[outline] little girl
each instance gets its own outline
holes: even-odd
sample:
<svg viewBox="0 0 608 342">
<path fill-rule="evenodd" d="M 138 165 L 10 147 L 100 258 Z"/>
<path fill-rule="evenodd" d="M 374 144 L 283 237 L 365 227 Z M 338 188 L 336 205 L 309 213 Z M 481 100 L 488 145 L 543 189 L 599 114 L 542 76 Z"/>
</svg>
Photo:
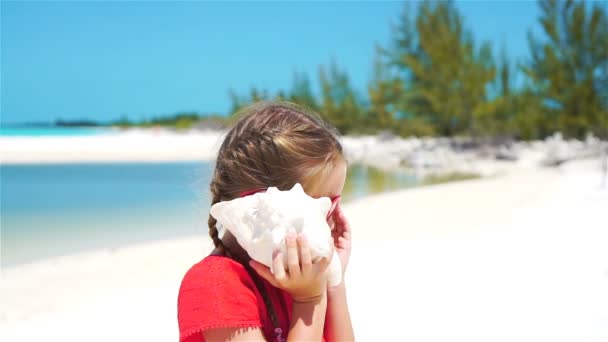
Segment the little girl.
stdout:
<svg viewBox="0 0 608 342">
<path fill-rule="evenodd" d="M 330 260 L 324 259 L 312 263 L 306 236 L 289 234 L 286 239 L 287 265 L 283 265 L 283 258 L 278 252 L 273 255 L 274 274 L 265 266 L 251 259 L 227 230 L 223 237 L 218 236 L 215 219 L 210 215 L 208 222 L 211 237 L 215 246 L 211 254 L 193 266 L 183 278 L 178 297 L 178 319 L 181 342 L 224 341 L 354 341 L 352 326 L 348 309 L 344 282 L 334 287 L 328 287 L 325 272 Z M 308 112 L 290 103 L 261 103 L 245 109 L 243 115 L 227 135 L 219 151 L 211 184 L 212 204 L 253 194 L 274 186 L 282 190 L 290 190 L 296 182 L 301 184 L 307 194 L 313 197 L 328 197 L 333 201 L 328 216 L 335 247 L 344 272 L 347 266 L 351 249 L 350 227 L 339 205 L 346 174 L 346 165 L 335 130 L 323 124 L 316 114 Z"/>
</svg>

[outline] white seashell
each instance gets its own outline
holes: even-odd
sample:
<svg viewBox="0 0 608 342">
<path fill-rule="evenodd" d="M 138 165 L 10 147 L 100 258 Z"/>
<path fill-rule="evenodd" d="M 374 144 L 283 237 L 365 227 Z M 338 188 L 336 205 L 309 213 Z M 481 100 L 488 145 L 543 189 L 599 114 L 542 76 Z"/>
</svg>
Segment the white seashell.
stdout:
<svg viewBox="0 0 608 342">
<path fill-rule="evenodd" d="M 230 231 L 240 245 L 249 255 L 253 259 L 271 268 L 272 272 L 272 255 L 274 250 L 280 250 L 287 265 L 285 242 L 285 237 L 289 231 L 304 234 L 307 238 L 313 260 L 317 260 L 323 257 L 329 257 L 332 250 L 330 243 L 331 232 L 326 220 L 327 214 L 332 202 L 326 197 L 316 199 L 307 195 L 300 184 L 296 184 L 290 191 L 280 191 L 275 187 L 271 187 L 265 192 L 214 204 L 210 210 L 211 215 L 218 221 L 218 233 L 223 236 L 224 230 Z M 342 270 L 338 256 L 335 251 L 328 269 L 328 282 L 330 286 L 338 285 L 341 281 Z"/>
</svg>

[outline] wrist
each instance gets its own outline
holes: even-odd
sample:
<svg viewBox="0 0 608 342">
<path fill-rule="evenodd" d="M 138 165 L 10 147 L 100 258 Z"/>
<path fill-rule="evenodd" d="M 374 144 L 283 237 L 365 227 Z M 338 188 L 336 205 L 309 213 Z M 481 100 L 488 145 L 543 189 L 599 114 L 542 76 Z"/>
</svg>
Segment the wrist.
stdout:
<svg viewBox="0 0 608 342">
<path fill-rule="evenodd" d="M 327 290 L 327 283 L 322 283 L 320 287 L 314 289 L 308 289 L 308 291 L 297 292 L 291 293 L 292 300 L 296 303 L 314 303 L 318 302 L 326 296 Z"/>
<path fill-rule="evenodd" d="M 324 299 L 325 295 L 325 293 L 321 293 L 317 295 L 307 296 L 292 296 L 293 303 L 302 304 L 315 304 L 320 302 Z"/>
<path fill-rule="evenodd" d="M 323 335 L 324 325 L 327 307 L 327 298 L 324 293 L 317 301 L 301 302 L 292 301 L 292 312 L 290 322 L 289 332 L 287 337 L 287 341 L 321 341 Z"/>
<path fill-rule="evenodd" d="M 327 290 L 327 294 L 330 299 L 334 297 L 340 296 L 346 293 L 346 289 L 344 279 L 338 285 L 334 286 L 328 286 Z"/>
</svg>

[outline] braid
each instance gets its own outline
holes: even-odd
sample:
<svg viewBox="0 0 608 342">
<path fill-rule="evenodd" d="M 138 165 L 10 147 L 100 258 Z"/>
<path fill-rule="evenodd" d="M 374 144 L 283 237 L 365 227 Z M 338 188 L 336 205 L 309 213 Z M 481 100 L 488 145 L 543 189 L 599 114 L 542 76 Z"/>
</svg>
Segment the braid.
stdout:
<svg viewBox="0 0 608 342">
<path fill-rule="evenodd" d="M 210 213 L 208 221 L 209 234 L 212 239 L 215 246 L 221 254 L 234 260 L 243 265 L 250 276 L 253 280 L 256 287 L 260 293 L 264 301 L 270 320 L 275 328 L 280 327 L 276 313 L 266 290 L 260 278 L 247 262 L 238 258 L 236 254 L 231 253 L 228 247 L 224 245 L 218 234 L 217 225 L 216 227 L 217 221 Z M 211 205 L 220 202 L 221 197 L 218 192 L 216 184 L 213 181 L 211 187 L 213 196 Z"/>
<path fill-rule="evenodd" d="M 219 236 L 216 224 L 217 224 L 217 220 L 209 213 L 208 224 L 209 230 L 209 234 L 215 246 L 219 251 L 223 255 L 228 255 L 227 250 Z M 217 194 L 213 196 L 211 205 L 218 203 L 220 201 L 220 197 Z"/>
<path fill-rule="evenodd" d="M 227 159 L 234 163 L 234 167 L 239 167 L 245 170 L 243 173 L 252 188 L 266 188 L 271 186 L 275 186 L 283 190 L 292 186 L 292 177 L 285 177 L 286 172 L 285 167 L 284 153 L 282 153 L 274 140 L 281 136 L 281 133 L 268 129 L 263 131 L 250 131 L 243 133 L 232 149 L 228 151 Z"/>
<path fill-rule="evenodd" d="M 260 277 L 251 267 L 248 262 L 244 262 L 238 259 L 233 257 L 234 260 L 242 264 L 253 280 L 256 287 L 260 293 L 264 301 L 271 322 L 275 328 L 279 327 L 278 319 L 276 313 L 266 290 L 262 282 Z"/>
</svg>

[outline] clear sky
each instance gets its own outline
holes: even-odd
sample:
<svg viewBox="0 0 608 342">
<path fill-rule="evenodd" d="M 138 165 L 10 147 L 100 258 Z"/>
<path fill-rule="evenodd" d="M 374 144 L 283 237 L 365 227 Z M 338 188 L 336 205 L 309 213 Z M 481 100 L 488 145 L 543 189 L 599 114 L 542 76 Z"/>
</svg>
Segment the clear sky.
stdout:
<svg viewBox="0 0 608 342">
<path fill-rule="evenodd" d="M 400 2 L 144 2 L 136 1 L 120 2 L 100 1 L 45 2 L 1 1 L 1 86 L 0 111 L 2 124 L 38 121 L 52 121 L 58 118 L 73 119 L 113 120 L 125 115 L 134 120 L 184 111 L 204 113 L 226 113 L 230 105 L 228 92 L 231 88 L 244 95 L 253 84 L 272 92 L 290 87 L 294 71 L 307 72 L 316 86 L 319 65 L 328 65 L 332 58 L 348 73 L 355 88 L 364 95 L 371 75 L 375 43 L 385 44 L 390 41 L 390 23 L 396 21 L 404 5 Z M 530 1 L 489 1 L 457 1 L 456 5 L 477 41 L 492 40 L 496 54 L 503 45 L 514 59 L 527 57 L 527 30 L 534 27 L 538 30 L 538 5 Z"/>
</svg>

